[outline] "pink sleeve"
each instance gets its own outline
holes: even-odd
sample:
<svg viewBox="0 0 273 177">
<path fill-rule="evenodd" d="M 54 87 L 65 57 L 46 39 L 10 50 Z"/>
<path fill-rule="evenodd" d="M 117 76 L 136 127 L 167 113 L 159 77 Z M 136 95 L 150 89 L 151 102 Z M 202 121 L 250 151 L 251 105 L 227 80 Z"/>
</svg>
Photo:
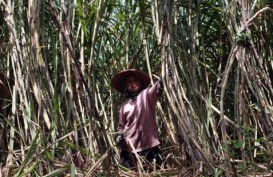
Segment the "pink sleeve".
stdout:
<svg viewBox="0 0 273 177">
<path fill-rule="evenodd" d="M 147 95 L 150 101 L 152 101 L 153 103 L 157 103 L 156 102 L 158 99 L 162 94 L 162 81 L 160 80 L 158 80 L 152 87 L 148 88 L 148 92 Z"/>
<path fill-rule="evenodd" d="M 125 125 L 125 121 L 123 117 L 123 106 L 121 106 L 119 112 L 119 119 L 117 128 L 119 133 L 122 133 Z"/>
</svg>

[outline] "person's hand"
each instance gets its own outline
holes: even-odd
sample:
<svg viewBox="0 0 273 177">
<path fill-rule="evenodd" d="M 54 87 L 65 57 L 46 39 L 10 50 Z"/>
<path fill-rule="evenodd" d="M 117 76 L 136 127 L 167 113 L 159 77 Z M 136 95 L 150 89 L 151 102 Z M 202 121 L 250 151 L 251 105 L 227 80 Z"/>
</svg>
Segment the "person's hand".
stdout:
<svg viewBox="0 0 273 177">
<path fill-rule="evenodd" d="M 172 78 L 173 76 L 173 72 L 171 68 L 168 68 L 167 71 L 167 75 Z"/>
<path fill-rule="evenodd" d="M 119 134 L 116 138 L 116 144 L 118 147 L 122 149 L 126 149 L 127 145 L 124 137 L 122 134 Z"/>
<path fill-rule="evenodd" d="M 120 144 L 123 140 L 124 139 L 122 135 L 118 135 L 116 138 L 116 144 Z"/>
</svg>

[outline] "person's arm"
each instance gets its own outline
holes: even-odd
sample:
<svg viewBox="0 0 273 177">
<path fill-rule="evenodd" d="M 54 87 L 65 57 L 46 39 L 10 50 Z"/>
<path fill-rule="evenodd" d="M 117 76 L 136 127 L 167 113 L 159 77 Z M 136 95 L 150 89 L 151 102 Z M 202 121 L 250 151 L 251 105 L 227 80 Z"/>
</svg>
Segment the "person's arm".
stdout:
<svg viewBox="0 0 273 177">
<path fill-rule="evenodd" d="M 157 95 L 158 97 L 162 96 L 163 90 L 163 81 L 160 79 L 159 79 L 156 84 L 158 84 L 156 89 L 157 91 Z"/>
<path fill-rule="evenodd" d="M 161 79 L 159 79 L 152 87 L 148 88 L 147 93 L 147 97 L 148 95 L 149 100 L 155 103 L 159 98 L 160 97 L 162 96 L 163 90 L 163 83 Z"/>
<path fill-rule="evenodd" d="M 117 126 L 118 133 L 116 137 L 116 143 L 118 147 L 122 149 L 126 149 L 126 142 L 124 138 L 123 131 L 124 130 L 125 122 L 123 116 L 123 111 L 122 106 L 119 111 L 119 115 L 118 128 Z"/>
<path fill-rule="evenodd" d="M 125 123 L 125 121 L 123 117 L 123 106 L 121 106 L 119 110 L 119 119 L 117 128 L 118 132 L 118 134 L 122 134 L 124 129 Z"/>
</svg>

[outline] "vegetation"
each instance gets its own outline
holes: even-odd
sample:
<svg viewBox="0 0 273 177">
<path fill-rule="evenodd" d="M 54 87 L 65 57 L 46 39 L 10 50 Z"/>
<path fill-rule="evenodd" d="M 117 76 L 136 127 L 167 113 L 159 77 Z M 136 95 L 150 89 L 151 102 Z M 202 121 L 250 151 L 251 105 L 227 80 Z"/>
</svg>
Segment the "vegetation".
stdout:
<svg viewBox="0 0 273 177">
<path fill-rule="evenodd" d="M 46 0 L 0 0 L 0 69 L 3 75 L 0 83 L 10 90 L 10 95 L 1 98 L 0 133 L 0 176 L 81 176 L 240 176 L 263 174 L 272 174 L 273 128 L 273 78 L 273 0 L 257 0 L 253 1 L 243 0 L 205 0 L 201 1 L 169 0 L 140 1 L 132 0 L 94 0 L 90 1 L 78 0 Z M 164 95 L 158 106 L 158 120 L 164 164 L 160 170 L 148 174 L 140 168 L 136 173 L 118 166 L 119 151 L 115 144 L 115 140 L 118 104 L 124 99 L 110 86 L 110 81 L 114 74 L 130 66 L 143 70 L 153 78 L 162 77 L 164 85 Z"/>
</svg>

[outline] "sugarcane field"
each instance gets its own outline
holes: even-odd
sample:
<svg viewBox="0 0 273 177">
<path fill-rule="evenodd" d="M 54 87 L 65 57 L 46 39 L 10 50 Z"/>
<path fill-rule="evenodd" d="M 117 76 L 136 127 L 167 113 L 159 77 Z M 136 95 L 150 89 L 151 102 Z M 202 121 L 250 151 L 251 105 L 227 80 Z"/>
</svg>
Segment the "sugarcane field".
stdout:
<svg viewBox="0 0 273 177">
<path fill-rule="evenodd" d="M 103 0 L 0 0 L 0 177 L 268 177 L 273 176 L 273 0 Z"/>
</svg>

